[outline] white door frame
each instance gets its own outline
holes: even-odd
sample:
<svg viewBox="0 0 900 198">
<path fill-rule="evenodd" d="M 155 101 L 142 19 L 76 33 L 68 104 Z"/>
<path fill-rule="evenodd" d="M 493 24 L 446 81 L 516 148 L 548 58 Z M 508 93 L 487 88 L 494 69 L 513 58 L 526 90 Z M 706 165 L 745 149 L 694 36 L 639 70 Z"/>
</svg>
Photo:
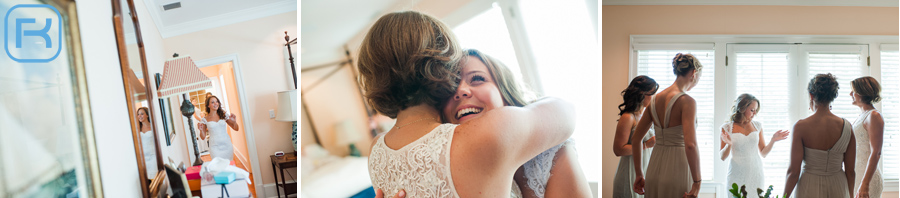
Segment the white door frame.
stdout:
<svg viewBox="0 0 900 198">
<path fill-rule="evenodd" d="M 244 85 L 238 53 L 233 53 L 225 55 L 201 60 L 194 61 L 199 68 L 230 62 L 233 62 L 233 71 L 241 108 L 242 119 L 244 126 L 245 135 L 249 158 L 252 168 L 252 172 L 257 174 L 256 175 L 253 182 L 257 193 L 257 197 L 265 197 L 265 191 L 262 185 L 262 181 L 259 159 L 257 155 L 257 149 L 251 120 L 249 114 L 249 107 L 245 96 Z"/>
</svg>

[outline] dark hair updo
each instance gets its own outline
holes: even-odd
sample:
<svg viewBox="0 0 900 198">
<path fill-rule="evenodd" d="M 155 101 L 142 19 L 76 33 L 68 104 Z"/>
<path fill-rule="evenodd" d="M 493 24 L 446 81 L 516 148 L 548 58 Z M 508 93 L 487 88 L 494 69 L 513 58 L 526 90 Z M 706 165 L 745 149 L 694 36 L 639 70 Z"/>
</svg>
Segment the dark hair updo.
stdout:
<svg viewBox="0 0 900 198">
<path fill-rule="evenodd" d="M 835 76 L 830 73 L 825 74 L 817 74 L 809 81 L 807 91 L 808 89 L 808 93 L 812 95 L 812 99 L 818 103 L 823 103 L 827 104 L 832 102 L 836 98 L 838 93 L 839 85 Z"/>
<path fill-rule="evenodd" d="M 659 87 L 656 81 L 650 77 L 643 75 L 641 75 L 634 78 L 626 89 L 621 92 L 624 102 L 618 106 L 620 112 L 618 115 L 622 115 L 625 113 L 637 111 L 641 105 L 646 93 L 654 94 Z"/>
</svg>

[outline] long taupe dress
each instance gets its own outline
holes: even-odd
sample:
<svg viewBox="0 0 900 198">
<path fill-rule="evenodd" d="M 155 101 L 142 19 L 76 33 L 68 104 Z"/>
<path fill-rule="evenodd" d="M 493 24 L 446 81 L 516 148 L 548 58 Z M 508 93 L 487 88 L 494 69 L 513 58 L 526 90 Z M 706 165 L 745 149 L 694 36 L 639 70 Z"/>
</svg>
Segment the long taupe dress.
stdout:
<svg viewBox="0 0 900 198">
<path fill-rule="evenodd" d="M 848 121 L 843 120 L 844 125 L 841 136 L 837 142 L 828 150 L 822 150 L 810 148 L 804 146 L 803 166 L 800 177 L 795 189 L 795 197 L 802 198 L 850 198 L 846 175 L 843 169 L 843 165 L 844 153 L 846 152 L 851 135 L 851 125 Z"/>
<path fill-rule="evenodd" d="M 670 112 L 673 104 L 680 96 L 686 94 L 682 92 L 674 96 L 668 103 L 665 108 L 665 117 L 661 123 L 656 110 L 656 96 L 653 96 L 650 108 L 654 121 L 659 123 L 654 123 L 654 128 L 656 132 L 656 143 L 648 165 L 645 177 L 645 198 L 664 198 L 681 197 L 691 189 L 692 179 L 685 151 L 683 130 L 682 126 L 662 128 L 669 125 Z"/>
<path fill-rule="evenodd" d="M 621 156 L 617 169 L 613 184 L 613 198 L 640 198 L 644 196 L 634 192 L 633 185 L 635 178 L 633 156 L 630 155 L 626 156 Z M 642 150 L 642 164 L 640 165 L 645 172 L 652 152 L 652 148 L 648 148 Z M 650 129 L 641 140 L 644 143 L 654 136 L 654 130 Z M 633 143 L 631 138 L 636 128 L 636 124 L 631 129 L 629 136 L 628 144 Z M 632 114 L 636 122 L 638 120 L 636 116 Z"/>
</svg>

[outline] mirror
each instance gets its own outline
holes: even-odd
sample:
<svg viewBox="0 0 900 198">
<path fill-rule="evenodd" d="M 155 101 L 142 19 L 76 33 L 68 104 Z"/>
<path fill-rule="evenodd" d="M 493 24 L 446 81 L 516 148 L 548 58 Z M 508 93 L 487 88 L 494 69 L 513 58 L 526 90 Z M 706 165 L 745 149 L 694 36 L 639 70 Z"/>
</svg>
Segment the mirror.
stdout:
<svg viewBox="0 0 900 198">
<path fill-rule="evenodd" d="M 51 0 L 45 1 L 23 0 L 12 0 L 0 2 L 0 10 L 4 11 L 7 20 L 1 23 L 4 27 L 14 27 L 3 33 L 12 39 L 17 31 L 27 32 L 32 31 L 38 34 L 17 36 L 17 42 L 5 42 L 6 52 L 0 54 L 0 197 L 102 197 L 98 162 L 93 127 L 97 123 L 92 120 L 89 102 L 79 29 L 74 0 Z"/>
<path fill-rule="evenodd" d="M 135 13 L 135 8 L 133 0 L 113 0 L 113 18 L 119 55 L 125 88 L 126 98 L 132 128 L 132 132 L 139 173 L 142 177 L 140 181 L 144 197 L 157 197 L 162 195 L 166 186 L 165 175 L 160 146 L 159 130 L 155 126 L 158 121 L 154 115 L 154 96 L 149 85 L 153 85 L 150 80 L 152 79 L 148 73 L 141 35 L 139 22 Z"/>
</svg>

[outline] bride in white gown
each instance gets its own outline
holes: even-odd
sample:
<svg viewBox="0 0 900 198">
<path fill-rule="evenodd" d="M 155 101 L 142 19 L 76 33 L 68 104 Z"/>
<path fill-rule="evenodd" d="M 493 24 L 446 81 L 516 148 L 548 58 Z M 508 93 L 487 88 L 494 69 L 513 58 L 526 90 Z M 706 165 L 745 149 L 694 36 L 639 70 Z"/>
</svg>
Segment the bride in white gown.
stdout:
<svg viewBox="0 0 900 198">
<path fill-rule="evenodd" d="M 789 132 L 784 130 L 780 130 L 775 133 L 767 145 L 764 141 L 762 125 L 753 119 L 760 109 L 760 102 L 753 95 L 745 93 L 739 96 L 736 100 L 732 109 L 733 113 L 729 122 L 722 125 L 721 129 L 722 133 L 721 138 L 721 158 L 724 162 L 731 155 L 731 159 L 728 172 L 726 187 L 730 189 L 732 184 L 736 184 L 739 186 L 745 185 L 748 192 L 753 195 L 757 193 L 756 189 L 767 189 L 763 186 L 764 179 L 762 159 L 770 152 L 775 142 L 786 139 Z"/>
<path fill-rule="evenodd" d="M 206 100 L 207 109 L 206 110 L 206 115 L 198 125 L 201 133 L 200 138 L 206 137 L 206 133 L 210 133 L 210 154 L 212 158 L 222 158 L 229 161 L 233 160 L 234 151 L 232 142 L 226 127 L 230 127 L 234 130 L 239 130 L 239 126 L 236 121 L 236 116 L 233 114 L 226 114 L 225 110 L 221 108 L 221 104 L 216 96 L 209 96 Z"/>
</svg>

